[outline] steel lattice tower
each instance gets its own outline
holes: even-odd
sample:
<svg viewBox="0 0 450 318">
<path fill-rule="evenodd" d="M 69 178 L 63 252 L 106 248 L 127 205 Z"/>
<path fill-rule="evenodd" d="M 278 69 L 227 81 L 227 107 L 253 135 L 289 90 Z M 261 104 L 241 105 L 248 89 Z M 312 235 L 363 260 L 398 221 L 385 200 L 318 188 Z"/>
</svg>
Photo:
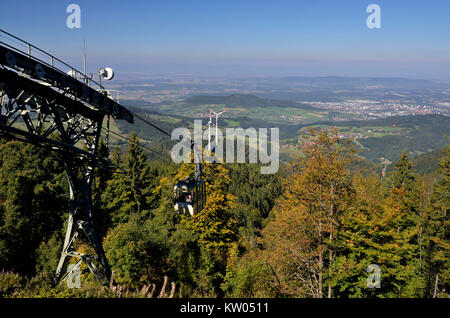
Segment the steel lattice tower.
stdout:
<svg viewBox="0 0 450 318">
<path fill-rule="evenodd" d="M 103 285 L 108 285 L 111 276 L 111 272 L 99 237 L 91 200 L 91 184 L 94 168 L 100 166 L 113 170 L 117 168 L 106 159 L 99 157 L 97 153 L 102 127 L 105 117 L 134 122 L 133 114 L 110 98 L 106 90 L 90 78 L 42 50 L 0 29 L 0 137 L 17 140 L 60 152 L 65 169 L 69 186 L 70 207 L 65 240 L 55 276 L 55 284 L 65 279 L 70 272 L 63 271 L 70 257 L 77 258 L 77 264 L 84 262 L 95 277 Z M 75 251 L 75 242 L 81 233 L 96 253 L 92 255 L 83 254 Z M 7 41 L 11 39 L 28 50 L 19 49 Z M 33 52 L 45 57 L 46 61 L 36 58 Z M 24 122 L 26 130 L 22 129 Z"/>
</svg>

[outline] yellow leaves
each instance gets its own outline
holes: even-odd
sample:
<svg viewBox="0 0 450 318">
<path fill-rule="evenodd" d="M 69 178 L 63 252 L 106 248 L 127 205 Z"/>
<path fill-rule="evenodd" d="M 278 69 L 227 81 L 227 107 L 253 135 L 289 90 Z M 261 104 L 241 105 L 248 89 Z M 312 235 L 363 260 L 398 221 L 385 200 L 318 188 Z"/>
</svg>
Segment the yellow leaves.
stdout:
<svg viewBox="0 0 450 318">
<path fill-rule="evenodd" d="M 431 241 L 437 245 L 441 248 L 445 250 L 446 250 L 450 251 L 450 243 L 444 241 L 439 238 L 433 237 L 429 239 Z"/>
<path fill-rule="evenodd" d="M 354 242 L 352 240 L 348 239 L 345 241 L 347 242 L 349 247 L 353 247 L 354 246 Z"/>
<path fill-rule="evenodd" d="M 171 180 L 169 177 L 163 177 L 160 179 L 160 183 L 158 187 L 158 188 L 161 187 L 168 186 L 166 185 L 171 184 L 172 181 Z"/>
<path fill-rule="evenodd" d="M 189 230 L 199 235 L 201 244 L 207 247 L 220 247 L 229 246 L 232 242 L 237 240 L 237 234 L 234 226 L 237 222 L 230 216 L 228 211 L 237 206 L 236 197 L 231 194 L 226 192 L 230 180 L 229 171 L 221 164 L 205 164 L 203 168 L 203 178 L 206 182 L 206 189 L 207 195 L 205 208 L 199 213 L 191 217 L 182 218 L 182 221 Z M 185 164 L 180 166 L 172 182 L 178 179 L 182 179 L 194 172 L 194 164 Z M 174 185 L 163 179 L 159 186 L 172 186 Z"/>
<path fill-rule="evenodd" d="M 372 234 L 376 232 L 378 232 L 379 228 L 379 226 L 375 226 L 375 227 L 368 231 L 368 234 Z"/>
</svg>

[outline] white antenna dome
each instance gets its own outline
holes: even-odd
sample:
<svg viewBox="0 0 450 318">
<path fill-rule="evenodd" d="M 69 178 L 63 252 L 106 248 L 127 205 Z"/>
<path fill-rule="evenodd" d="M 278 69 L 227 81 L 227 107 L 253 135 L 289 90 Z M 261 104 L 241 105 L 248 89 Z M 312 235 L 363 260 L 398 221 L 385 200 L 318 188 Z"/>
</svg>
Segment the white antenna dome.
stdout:
<svg viewBox="0 0 450 318">
<path fill-rule="evenodd" d="M 106 80 L 111 80 L 114 76 L 114 72 L 112 68 L 108 67 L 104 68 L 101 68 L 99 71 L 99 75 L 103 77 Z"/>
</svg>

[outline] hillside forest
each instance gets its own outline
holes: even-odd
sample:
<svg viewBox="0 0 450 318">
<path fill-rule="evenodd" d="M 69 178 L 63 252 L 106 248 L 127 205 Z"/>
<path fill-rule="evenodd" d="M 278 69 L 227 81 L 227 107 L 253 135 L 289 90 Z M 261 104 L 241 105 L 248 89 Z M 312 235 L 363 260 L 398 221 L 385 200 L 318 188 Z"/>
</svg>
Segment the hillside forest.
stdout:
<svg viewBox="0 0 450 318">
<path fill-rule="evenodd" d="M 440 151 L 433 170 L 417 168 L 406 152 L 400 155 L 389 170 L 380 173 L 354 164 L 359 155 L 349 140 L 341 139 L 336 129 L 309 130 L 309 142 L 303 144 L 302 153 L 283 166 L 276 175 L 261 175 L 258 164 L 204 164 L 204 173 L 207 189 L 206 207 L 194 216 L 178 215 L 173 208 L 173 188 L 177 181 L 193 173 L 195 166 L 148 158 L 137 135 L 132 133 L 126 148 L 110 150 L 100 143 L 100 155 L 109 158 L 126 173 L 96 169 L 92 183 L 92 200 L 103 245 L 113 273 L 114 283 L 124 292 L 118 294 L 99 286 L 86 267 L 82 267 L 82 288 L 69 288 L 64 284 L 53 286 L 52 281 L 63 243 L 69 207 L 68 188 L 64 167 L 57 153 L 15 141 L 0 140 L 0 297 L 154 297 L 167 295 L 173 297 L 278 297 L 283 298 L 448 297 L 450 293 L 450 236 L 448 211 L 450 204 L 450 145 Z M 88 252 L 89 246 L 81 239 L 76 247 L 78 252 Z M 375 271 L 379 274 L 378 282 L 372 280 Z M 155 293 L 141 292 L 150 288 L 156 289 Z"/>
</svg>

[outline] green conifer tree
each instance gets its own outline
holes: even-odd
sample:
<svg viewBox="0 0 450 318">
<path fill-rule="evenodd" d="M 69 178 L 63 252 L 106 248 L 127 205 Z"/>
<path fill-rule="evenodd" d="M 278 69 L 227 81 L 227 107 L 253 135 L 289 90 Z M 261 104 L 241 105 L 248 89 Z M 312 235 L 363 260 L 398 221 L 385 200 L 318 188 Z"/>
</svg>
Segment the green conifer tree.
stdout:
<svg viewBox="0 0 450 318">
<path fill-rule="evenodd" d="M 449 215 L 450 203 L 450 146 L 448 146 L 445 156 L 440 161 L 440 177 L 438 182 L 433 186 L 425 231 L 427 250 L 426 259 L 426 285 L 424 297 L 435 297 L 444 296 L 450 294 L 450 219 Z"/>
<path fill-rule="evenodd" d="M 125 172 L 116 174 L 108 183 L 104 196 L 104 200 L 107 201 L 107 207 L 111 212 L 113 226 L 119 223 L 125 223 L 133 216 L 141 219 L 145 219 L 151 217 L 151 210 L 157 206 L 157 200 L 154 193 L 156 182 L 154 179 L 157 177 L 154 170 L 151 170 L 144 151 L 136 134 L 132 132 L 126 153 L 124 156 L 122 166 Z"/>
</svg>

